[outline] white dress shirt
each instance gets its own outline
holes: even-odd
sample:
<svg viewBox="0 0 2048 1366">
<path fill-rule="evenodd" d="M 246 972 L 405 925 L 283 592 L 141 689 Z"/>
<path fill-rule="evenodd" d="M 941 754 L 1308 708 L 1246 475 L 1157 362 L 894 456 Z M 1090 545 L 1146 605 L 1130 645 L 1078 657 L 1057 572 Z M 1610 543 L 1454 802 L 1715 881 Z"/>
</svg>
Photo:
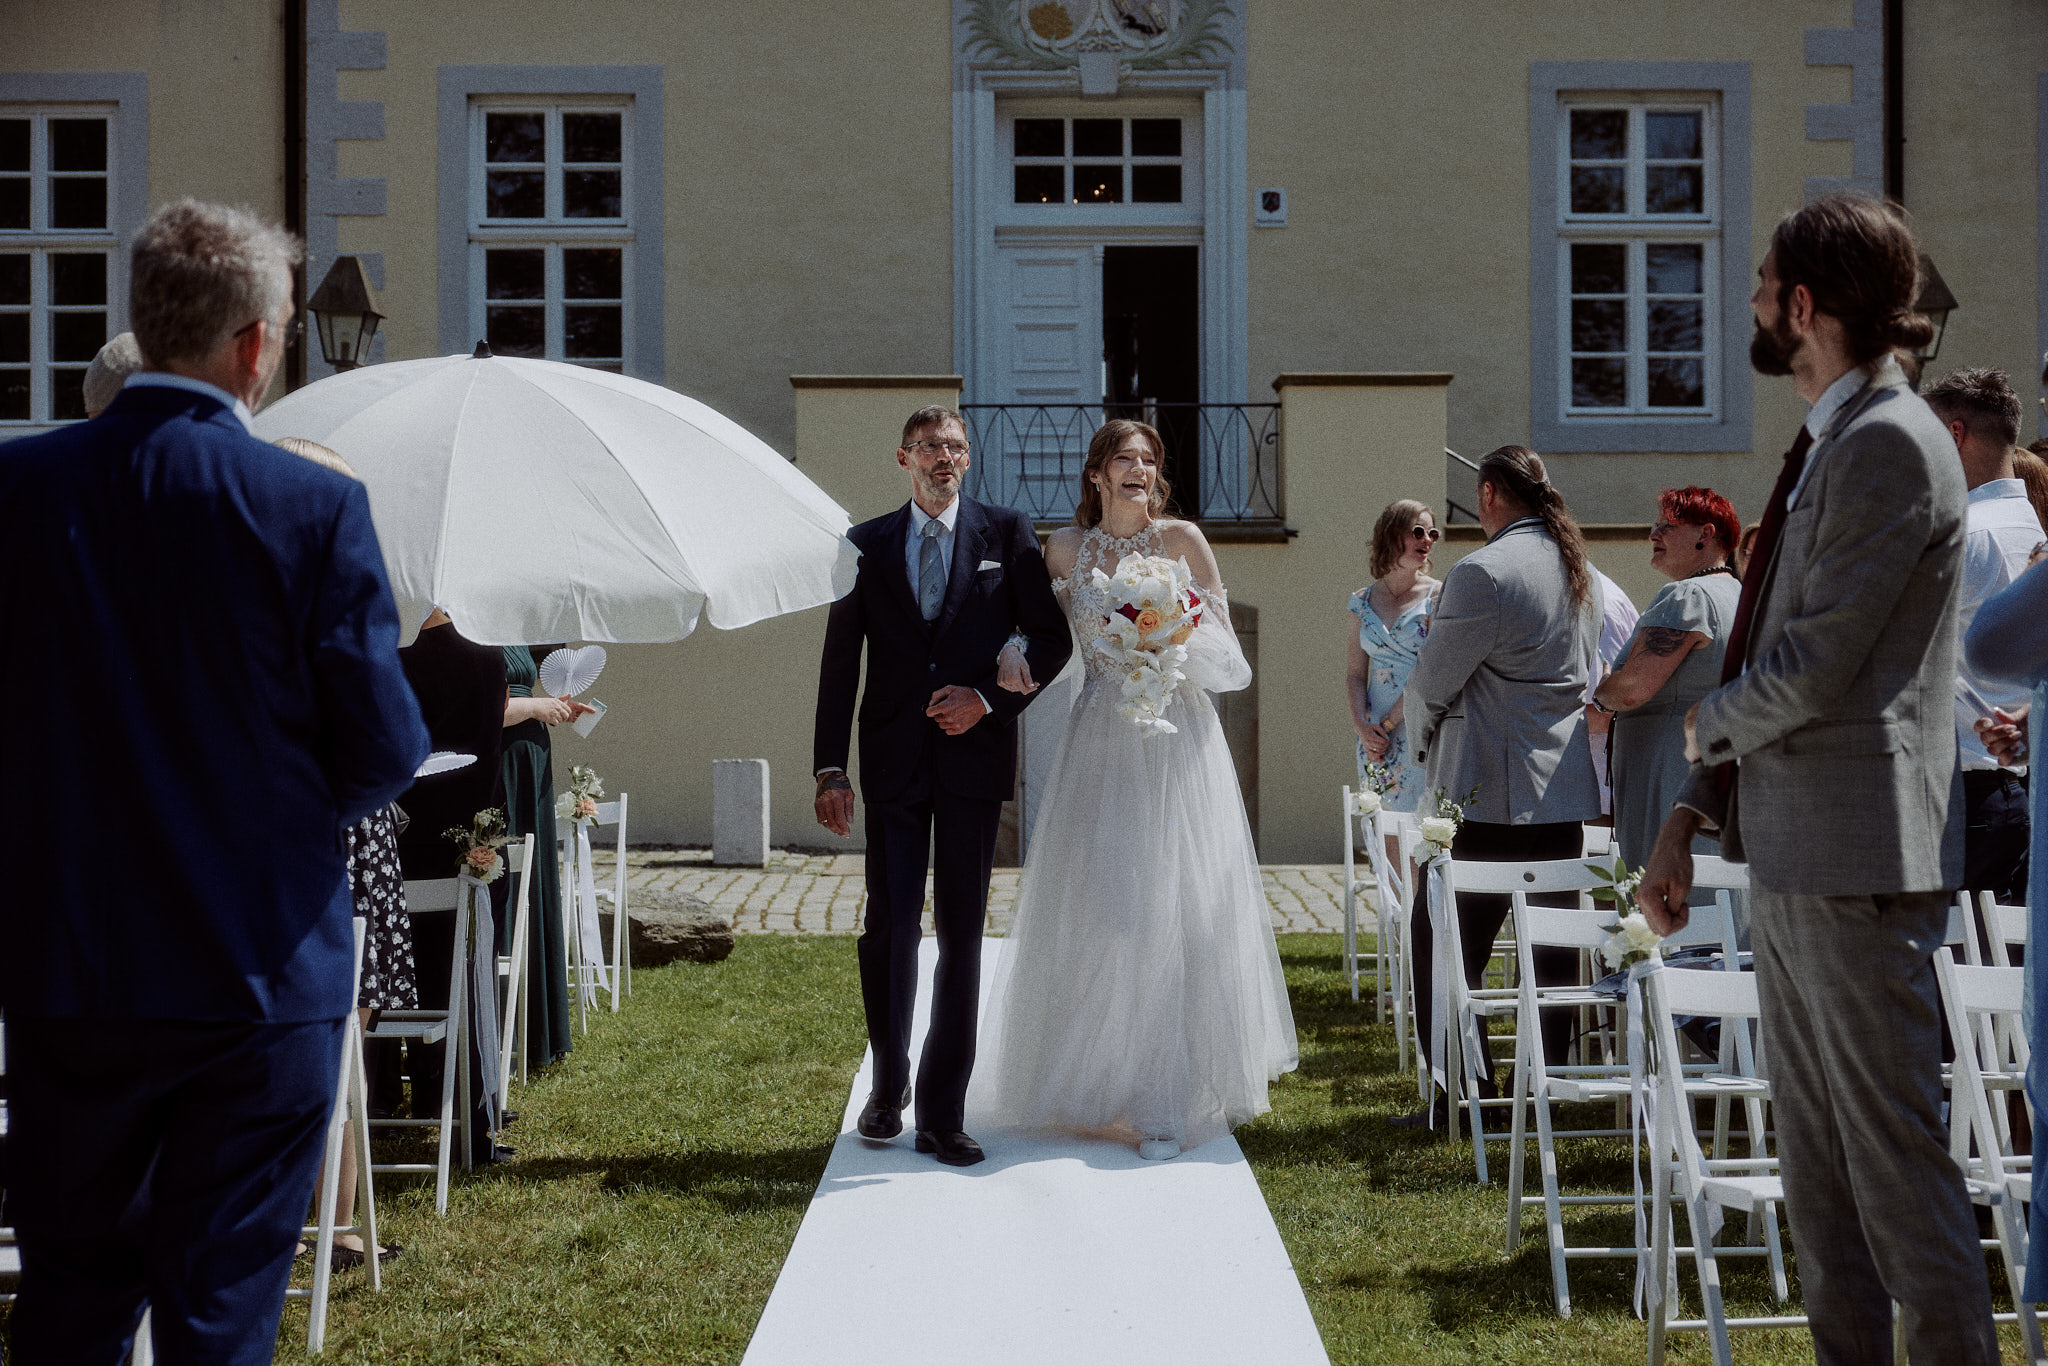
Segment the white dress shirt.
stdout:
<svg viewBox="0 0 2048 1366">
<path fill-rule="evenodd" d="M 1867 385 L 1872 377 L 1871 368 L 1857 365 L 1834 381 L 1811 406 L 1804 425 L 1813 440 L 1818 441 L 1829 423 L 1845 404 Z M 1796 506 L 1816 463 L 1809 452 L 1806 462 L 1787 499 L 1787 512 Z"/>
<path fill-rule="evenodd" d="M 1990 480 L 1969 491 L 1958 620 L 1958 639 L 1965 635 L 1981 604 L 2025 572 L 2030 554 L 2043 539 L 2043 529 L 2020 478 Z M 1962 769 L 1988 771 L 1999 767 L 1975 733 L 1973 723 L 1996 707 L 2010 711 L 2028 702 L 2029 689 L 1994 685 L 1969 670 L 1959 650 L 1955 691 L 1956 727 Z"/>
<path fill-rule="evenodd" d="M 960 501 L 956 498 L 935 518 L 930 516 L 913 500 L 910 505 L 911 522 L 906 541 L 906 565 L 913 598 L 918 598 L 921 585 L 921 559 L 925 524 L 937 520 L 943 529 L 938 537 L 940 562 L 945 581 L 949 583 L 952 559 L 956 537 L 955 530 L 960 508 Z"/>
<path fill-rule="evenodd" d="M 128 377 L 123 387 L 166 387 L 183 390 L 216 399 L 229 409 L 246 430 L 251 429 L 253 416 L 250 410 L 242 400 L 215 385 L 205 381 L 168 372 L 151 370 L 139 372 Z"/>
</svg>

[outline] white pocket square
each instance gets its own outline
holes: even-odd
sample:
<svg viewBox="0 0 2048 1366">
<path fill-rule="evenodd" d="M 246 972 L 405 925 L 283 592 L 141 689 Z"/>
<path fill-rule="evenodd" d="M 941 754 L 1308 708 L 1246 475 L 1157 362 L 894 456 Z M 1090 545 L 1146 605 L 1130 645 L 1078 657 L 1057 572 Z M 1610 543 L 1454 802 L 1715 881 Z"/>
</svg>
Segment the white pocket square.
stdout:
<svg viewBox="0 0 2048 1366">
<path fill-rule="evenodd" d="M 977 573 L 992 569 L 1002 569 L 1001 563 L 993 560 L 983 560 L 977 567 Z"/>
</svg>

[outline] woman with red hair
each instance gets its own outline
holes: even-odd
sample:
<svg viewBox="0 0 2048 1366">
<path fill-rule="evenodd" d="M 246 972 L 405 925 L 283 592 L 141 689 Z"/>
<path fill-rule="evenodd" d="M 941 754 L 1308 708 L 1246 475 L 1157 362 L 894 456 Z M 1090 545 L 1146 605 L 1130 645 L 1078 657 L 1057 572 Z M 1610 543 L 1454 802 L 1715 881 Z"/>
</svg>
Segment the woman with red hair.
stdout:
<svg viewBox="0 0 2048 1366">
<path fill-rule="evenodd" d="M 1728 499 L 1704 487 L 1664 490 L 1659 496 L 1659 516 L 1650 533 L 1651 564 L 1673 581 L 1658 592 L 1641 616 L 1621 663 L 1596 689 L 1594 705 L 1615 715 L 1610 741 L 1615 837 L 1620 855 L 1631 868 L 1642 868 L 1688 773 L 1682 720 L 1690 706 L 1719 684 L 1727 636 L 1741 591 L 1731 559 L 1742 525 Z"/>
</svg>

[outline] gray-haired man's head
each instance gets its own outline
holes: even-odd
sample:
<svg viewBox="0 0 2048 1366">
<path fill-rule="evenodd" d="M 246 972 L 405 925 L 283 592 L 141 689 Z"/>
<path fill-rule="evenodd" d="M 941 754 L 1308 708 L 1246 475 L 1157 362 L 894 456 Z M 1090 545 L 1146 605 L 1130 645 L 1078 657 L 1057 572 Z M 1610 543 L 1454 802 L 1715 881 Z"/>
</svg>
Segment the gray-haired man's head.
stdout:
<svg viewBox="0 0 2048 1366">
<path fill-rule="evenodd" d="M 200 368 L 216 360 L 230 343 L 264 327 L 263 356 L 257 366 L 265 383 L 283 352 L 284 332 L 291 311 L 292 269 L 302 258 L 302 245 L 293 235 L 240 208 L 185 199 L 158 209 L 134 240 L 130 290 L 130 318 L 137 341 L 150 366 L 167 369 Z"/>
</svg>

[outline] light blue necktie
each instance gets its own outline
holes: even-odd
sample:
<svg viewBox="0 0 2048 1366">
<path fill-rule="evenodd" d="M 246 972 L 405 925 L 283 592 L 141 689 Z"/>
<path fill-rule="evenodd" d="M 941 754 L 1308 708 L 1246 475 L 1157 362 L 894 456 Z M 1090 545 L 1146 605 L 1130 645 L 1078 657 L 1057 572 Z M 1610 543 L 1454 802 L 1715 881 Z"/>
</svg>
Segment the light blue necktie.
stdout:
<svg viewBox="0 0 2048 1366">
<path fill-rule="evenodd" d="M 920 551 L 919 572 L 919 599 L 921 614 L 926 621 L 934 621 L 940 613 L 945 593 L 946 583 L 939 542 L 944 530 L 943 523 L 934 518 L 927 521 L 922 530 L 924 541 Z"/>
</svg>

